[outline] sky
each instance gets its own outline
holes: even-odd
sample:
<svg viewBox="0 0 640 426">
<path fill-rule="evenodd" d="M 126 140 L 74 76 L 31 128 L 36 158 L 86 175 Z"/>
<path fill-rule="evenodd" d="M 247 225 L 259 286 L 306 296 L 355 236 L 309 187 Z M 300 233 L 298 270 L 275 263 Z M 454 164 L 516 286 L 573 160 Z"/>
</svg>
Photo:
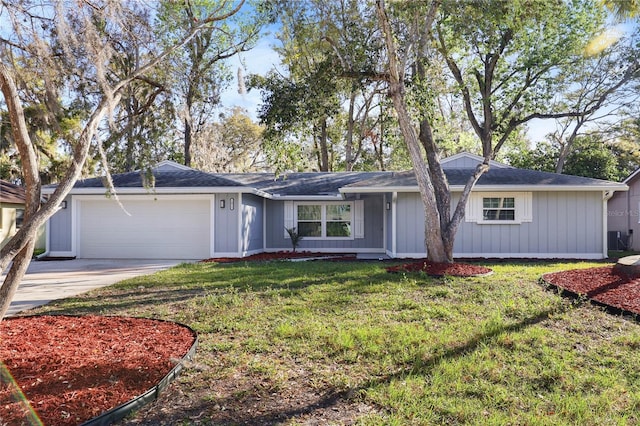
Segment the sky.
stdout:
<svg viewBox="0 0 640 426">
<path fill-rule="evenodd" d="M 225 109 L 229 108 L 238 107 L 244 108 L 252 119 L 257 121 L 257 112 L 262 101 L 260 92 L 255 89 L 243 94 L 239 94 L 238 77 L 237 69 L 242 68 L 242 72 L 245 77 L 250 74 L 266 75 L 273 68 L 279 66 L 280 62 L 279 55 L 273 50 L 273 46 L 277 43 L 276 39 L 270 35 L 266 35 L 260 39 L 255 47 L 248 52 L 244 52 L 231 58 L 229 64 L 233 74 L 233 81 L 226 90 L 221 93 L 221 104 Z"/>
</svg>

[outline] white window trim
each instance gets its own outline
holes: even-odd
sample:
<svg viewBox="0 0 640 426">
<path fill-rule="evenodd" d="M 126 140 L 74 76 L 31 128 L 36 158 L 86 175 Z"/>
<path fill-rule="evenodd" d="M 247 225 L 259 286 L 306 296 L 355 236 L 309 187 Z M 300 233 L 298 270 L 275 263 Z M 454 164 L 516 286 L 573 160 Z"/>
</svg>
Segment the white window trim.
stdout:
<svg viewBox="0 0 640 426">
<path fill-rule="evenodd" d="M 532 212 L 532 192 L 472 192 L 467 203 L 465 218 L 465 222 L 474 222 L 483 225 L 509 225 L 527 223 L 533 221 Z M 483 220 L 483 198 L 514 198 L 515 210 L 514 220 Z"/>
<path fill-rule="evenodd" d="M 351 240 L 364 238 L 364 205 L 363 200 L 356 200 L 354 201 L 285 201 L 284 206 L 284 237 L 290 240 L 287 229 L 298 227 L 297 214 L 297 206 L 302 205 L 320 205 L 322 208 L 321 212 L 322 237 L 303 237 L 303 240 L 315 241 L 324 240 Z M 351 225 L 351 235 L 347 237 L 330 237 L 326 236 L 326 206 L 330 205 L 349 205 L 351 213 L 350 223 Z"/>
</svg>

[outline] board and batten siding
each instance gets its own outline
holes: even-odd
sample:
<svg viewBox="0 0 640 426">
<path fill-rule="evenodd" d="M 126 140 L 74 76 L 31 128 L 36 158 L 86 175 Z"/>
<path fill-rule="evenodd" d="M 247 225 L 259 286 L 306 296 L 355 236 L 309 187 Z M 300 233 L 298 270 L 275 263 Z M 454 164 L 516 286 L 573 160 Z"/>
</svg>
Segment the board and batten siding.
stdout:
<svg viewBox="0 0 640 426">
<path fill-rule="evenodd" d="M 421 253 L 423 258 L 426 252 L 424 239 L 425 233 L 425 221 L 424 208 L 419 193 L 398 193 L 397 196 L 395 214 L 396 212 L 396 257 L 402 257 L 403 255 L 415 256 L 419 256 Z"/>
<path fill-rule="evenodd" d="M 462 221 L 456 235 L 453 257 L 602 257 L 603 249 L 603 193 L 595 192 L 532 192 L 532 221 L 518 224 L 484 224 Z M 397 256 L 418 256 L 425 253 L 424 236 L 424 214 L 420 197 L 418 193 L 399 193 L 398 197 L 397 214 Z M 454 194 L 452 206 L 457 202 L 458 197 Z M 491 196 L 499 193 L 485 193 Z"/>
<path fill-rule="evenodd" d="M 387 253 L 392 253 L 393 251 L 393 194 L 387 192 L 384 197 L 385 209 L 385 230 L 386 234 L 385 243 L 385 249 Z M 386 208 L 388 202 L 389 209 Z"/>
<path fill-rule="evenodd" d="M 384 252 L 384 199 L 382 194 L 373 194 L 371 195 L 364 195 L 360 198 L 364 201 L 363 209 L 364 213 L 364 238 L 330 240 L 332 239 L 321 240 L 301 239 L 298 250 L 333 252 Z M 291 250 L 291 240 L 285 237 L 285 201 L 273 200 L 266 200 L 266 251 Z"/>
<path fill-rule="evenodd" d="M 214 244 L 214 251 L 216 256 L 230 256 L 237 255 L 239 251 L 239 215 L 237 210 L 242 208 L 239 198 L 239 194 L 229 193 L 231 194 L 215 194 L 215 210 L 214 214 L 215 222 L 214 233 L 215 237 Z M 223 199 L 225 203 L 224 208 L 220 207 Z M 232 205 L 231 199 L 233 199 L 233 210 L 231 209 Z"/>
<path fill-rule="evenodd" d="M 243 253 L 248 253 L 262 251 L 263 247 L 263 198 L 250 194 L 242 194 L 242 201 L 242 242 L 243 246 L 242 249 Z"/>
<path fill-rule="evenodd" d="M 72 215 L 74 206 L 69 196 L 65 199 L 67 207 L 66 209 L 59 209 L 49 220 L 48 225 L 48 234 L 49 234 L 47 250 L 55 255 L 57 253 L 65 255 L 71 252 L 73 248 L 72 245 Z"/>
</svg>

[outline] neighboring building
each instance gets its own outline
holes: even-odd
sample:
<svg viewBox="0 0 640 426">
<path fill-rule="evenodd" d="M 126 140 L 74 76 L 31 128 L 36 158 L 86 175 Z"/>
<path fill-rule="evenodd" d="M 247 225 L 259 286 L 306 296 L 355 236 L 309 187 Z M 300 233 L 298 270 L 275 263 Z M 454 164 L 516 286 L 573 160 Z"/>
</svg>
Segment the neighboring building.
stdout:
<svg viewBox="0 0 640 426">
<path fill-rule="evenodd" d="M 17 231 L 21 226 L 24 213 L 25 197 L 25 190 L 21 187 L 0 179 L 0 248 L 4 246 L 7 242 Z"/>
<path fill-rule="evenodd" d="M 137 172 L 114 175 L 114 182 L 122 207 L 112 197 L 108 198 L 100 177 L 77 182 L 65 201 L 67 207 L 58 211 L 48 222 L 47 253 L 52 256 L 74 256 L 82 258 L 151 258 L 198 259 L 217 257 L 241 257 L 260 252 L 291 250 L 291 244 L 286 229 L 294 227 L 304 235 L 298 250 L 365 254 L 395 257 L 424 257 L 424 212 L 413 172 L 292 173 L 278 177 L 265 173 L 233 174 L 210 174 L 169 162 L 162 162 L 154 170 L 154 188 L 144 187 L 142 174 Z M 599 259 L 607 256 L 607 201 L 614 191 L 626 191 L 627 185 L 594 179 L 519 169 L 493 162 L 491 170 L 481 177 L 471 195 L 466 214 L 457 234 L 454 250 L 455 258 L 574 258 Z M 455 200 L 481 157 L 465 153 L 442 160 Z M 53 187 L 46 187 L 43 192 L 53 193 Z"/>
<path fill-rule="evenodd" d="M 625 192 L 615 193 L 608 204 L 608 239 L 609 249 L 614 250 L 627 250 L 640 251 L 640 169 L 638 169 L 622 182 L 628 186 L 629 190 Z"/>
</svg>

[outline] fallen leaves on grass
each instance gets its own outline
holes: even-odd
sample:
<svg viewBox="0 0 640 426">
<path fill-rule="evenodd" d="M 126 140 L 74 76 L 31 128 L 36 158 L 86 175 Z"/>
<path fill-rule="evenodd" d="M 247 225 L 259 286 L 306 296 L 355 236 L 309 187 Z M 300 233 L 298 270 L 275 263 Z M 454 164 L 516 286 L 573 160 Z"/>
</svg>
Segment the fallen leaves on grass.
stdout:
<svg viewBox="0 0 640 426">
<path fill-rule="evenodd" d="M 30 407 L 45 425 L 75 425 L 85 422 L 137 397 L 153 387 L 175 367 L 175 363 L 187 353 L 195 341 L 195 334 L 187 327 L 171 322 L 137 318 L 93 316 L 33 316 L 4 319 L 0 323 L 0 358 L 4 364 L 3 379 L 0 385 L 0 424 L 20 425 L 29 413 Z"/>
</svg>

